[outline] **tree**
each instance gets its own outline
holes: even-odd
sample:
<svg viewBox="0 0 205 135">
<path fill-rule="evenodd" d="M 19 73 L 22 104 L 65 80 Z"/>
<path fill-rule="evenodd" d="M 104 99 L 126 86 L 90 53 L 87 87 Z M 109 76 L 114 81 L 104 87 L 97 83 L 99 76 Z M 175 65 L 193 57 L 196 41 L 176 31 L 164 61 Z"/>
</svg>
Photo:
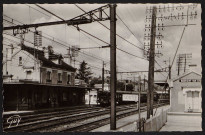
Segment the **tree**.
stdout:
<svg viewBox="0 0 205 135">
<path fill-rule="evenodd" d="M 126 87 L 125 84 L 124 82 L 117 81 L 117 90 L 124 91 L 125 91 L 125 86 L 126 88 L 126 91 L 134 91 L 134 87 L 133 84 L 130 83 L 126 84 Z"/>
<path fill-rule="evenodd" d="M 48 52 L 49 54 L 53 54 L 54 52 L 53 48 L 50 44 L 48 47 Z"/>
<path fill-rule="evenodd" d="M 122 82 L 117 81 L 117 90 L 124 91 L 125 90 L 124 86 L 125 87 L 124 83 Z"/>
<path fill-rule="evenodd" d="M 131 85 L 130 83 L 126 85 L 126 90 L 129 91 L 134 91 L 134 87 L 132 83 Z"/>
<path fill-rule="evenodd" d="M 95 77 L 91 79 L 90 83 L 90 87 L 94 87 L 95 84 L 102 84 L 102 78 L 97 77 L 99 78 L 97 78 Z"/>
<path fill-rule="evenodd" d="M 89 79 L 90 79 L 92 74 L 90 70 L 90 67 L 87 67 L 87 64 L 84 60 L 80 65 L 80 67 L 78 71 L 79 71 L 77 75 L 77 78 L 80 79 L 84 80 L 87 84 L 89 83 Z"/>
</svg>

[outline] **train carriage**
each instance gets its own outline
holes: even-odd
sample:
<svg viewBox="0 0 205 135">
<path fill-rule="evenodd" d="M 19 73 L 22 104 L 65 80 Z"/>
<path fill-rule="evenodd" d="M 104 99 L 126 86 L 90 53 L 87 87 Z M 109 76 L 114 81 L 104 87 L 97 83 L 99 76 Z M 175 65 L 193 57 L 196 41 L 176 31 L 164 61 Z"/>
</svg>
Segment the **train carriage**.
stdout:
<svg viewBox="0 0 205 135">
<path fill-rule="evenodd" d="M 139 93 L 138 92 L 128 91 L 116 91 L 116 103 L 119 104 L 132 104 L 137 103 L 139 98 L 138 95 Z M 110 105 L 111 100 L 110 96 L 110 92 L 108 91 L 99 91 L 98 94 L 97 102 L 102 106 Z M 147 93 L 145 92 L 141 92 L 141 103 L 143 103 L 147 102 Z M 155 91 L 154 94 L 154 101 L 157 102 L 159 97 Z"/>
</svg>

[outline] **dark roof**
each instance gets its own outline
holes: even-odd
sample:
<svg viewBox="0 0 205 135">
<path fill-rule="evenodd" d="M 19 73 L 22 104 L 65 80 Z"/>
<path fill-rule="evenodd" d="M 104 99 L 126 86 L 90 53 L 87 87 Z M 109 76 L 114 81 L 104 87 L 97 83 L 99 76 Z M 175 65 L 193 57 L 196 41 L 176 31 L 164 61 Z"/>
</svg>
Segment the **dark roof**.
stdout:
<svg viewBox="0 0 205 135">
<path fill-rule="evenodd" d="M 31 54 L 37 59 L 38 59 L 42 62 L 42 66 L 47 67 L 53 68 L 57 68 L 66 70 L 75 72 L 76 70 L 77 69 L 67 64 L 66 64 L 63 60 L 61 64 L 56 64 L 50 60 L 44 57 L 44 52 L 40 50 L 30 47 L 23 45 L 21 46 L 22 50 L 26 51 Z M 35 51 L 35 56 L 34 54 Z"/>
</svg>

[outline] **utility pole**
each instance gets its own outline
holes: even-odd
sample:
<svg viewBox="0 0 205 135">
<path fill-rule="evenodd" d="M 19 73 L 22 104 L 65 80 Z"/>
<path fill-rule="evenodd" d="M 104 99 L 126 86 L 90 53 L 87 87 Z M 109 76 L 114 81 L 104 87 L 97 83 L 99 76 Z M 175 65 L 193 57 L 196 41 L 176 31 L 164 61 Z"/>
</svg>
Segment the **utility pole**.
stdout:
<svg viewBox="0 0 205 135">
<path fill-rule="evenodd" d="M 185 59 L 184 68 L 184 72 L 186 72 L 186 53 L 185 55 Z"/>
<path fill-rule="evenodd" d="M 151 32 L 150 47 L 149 64 L 149 68 L 148 79 L 148 83 L 147 100 L 147 119 L 149 119 L 151 114 L 153 117 L 153 98 L 154 82 L 154 70 L 155 54 L 155 43 L 156 27 L 156 14 L 157 10 L 155 6 L 154 6 L 152 10 L 154 11 L 152 11 L 152 15 Z"/>
<path fill-rule="evenodd" d="M 138 93 L 139 91 L 138 98 L 138 102 L 139 102 L 138 106 L 138 110 L 139 114 L 138 112 L 139 119 L 138 117 L 139 121 L 139 132 L 141 132 L 141 110 L 140 109 L 141 103 L 140 99 L 141 100 L 140 96 L 141 98 L 141 76 L 139 76 L 138 83 Z"/>
<path fill-rule="evenodd" d="M 104 60 L 103 62 L 102 75 L 102 91 L 104 91 Z"/>
<path fill-rule="evenodd" d="M 171 79 L 171 70 L 170 57 L 169 60 L 169 79 Z M 170 99 L 170 86 L 168 92 L 168 96 Z"/>
<path fill-rule="evenodd" d="M 125 80 L 125 92 L 126 90 L 127 80 Z"/>
<path fill-rule="evenodd" d="M 145 90 L 145 74 L 144 76 L 144 92 Z"/>
<path fill-rule="evenodd" d="M 180 73 L 180 62 L 181 64 L 180 60 L 181 62 L 180 56 L 179 54 L 178 66 L 178 77 Z"/>
<path fill-rule="evenodd" d="M 8 57 L 8 48 L 6 48 L 6 75 L 8 75 L 8 69 L 7 65 Z"/>
<path fill-rule="evenodd" d="M 111 113 L 110 124 L 110 128 L 111 130 L 115 130 L 116 128 L 116 82 L 117 78 L 116 73 L 116 6 L 118 5 L 114 4 L 110 4 L 110 60 L 111 58 L 110 63 L 111 78 L 110 83 L 111 101 Z"/>
<path fill-rule="evenodd" d="M 171 68 L 170 61 L 170 57 L 169 59 L 169 79 L 171 79 Z"/>
</svg>

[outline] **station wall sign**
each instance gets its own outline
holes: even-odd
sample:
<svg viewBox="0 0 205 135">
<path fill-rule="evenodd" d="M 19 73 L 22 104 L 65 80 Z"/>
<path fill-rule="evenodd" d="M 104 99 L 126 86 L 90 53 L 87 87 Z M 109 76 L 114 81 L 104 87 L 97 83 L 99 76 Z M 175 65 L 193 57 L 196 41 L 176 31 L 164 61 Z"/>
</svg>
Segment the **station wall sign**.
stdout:
<svg viewBox="0 0 205 135">
<path fill-rule="evenodd" d="M 128 94 L 123 94 L 122 96 L 122 100 L 125 101 L 133 101 L 137 102 L 138 100 L 138 95 Z"/>
</svg>

